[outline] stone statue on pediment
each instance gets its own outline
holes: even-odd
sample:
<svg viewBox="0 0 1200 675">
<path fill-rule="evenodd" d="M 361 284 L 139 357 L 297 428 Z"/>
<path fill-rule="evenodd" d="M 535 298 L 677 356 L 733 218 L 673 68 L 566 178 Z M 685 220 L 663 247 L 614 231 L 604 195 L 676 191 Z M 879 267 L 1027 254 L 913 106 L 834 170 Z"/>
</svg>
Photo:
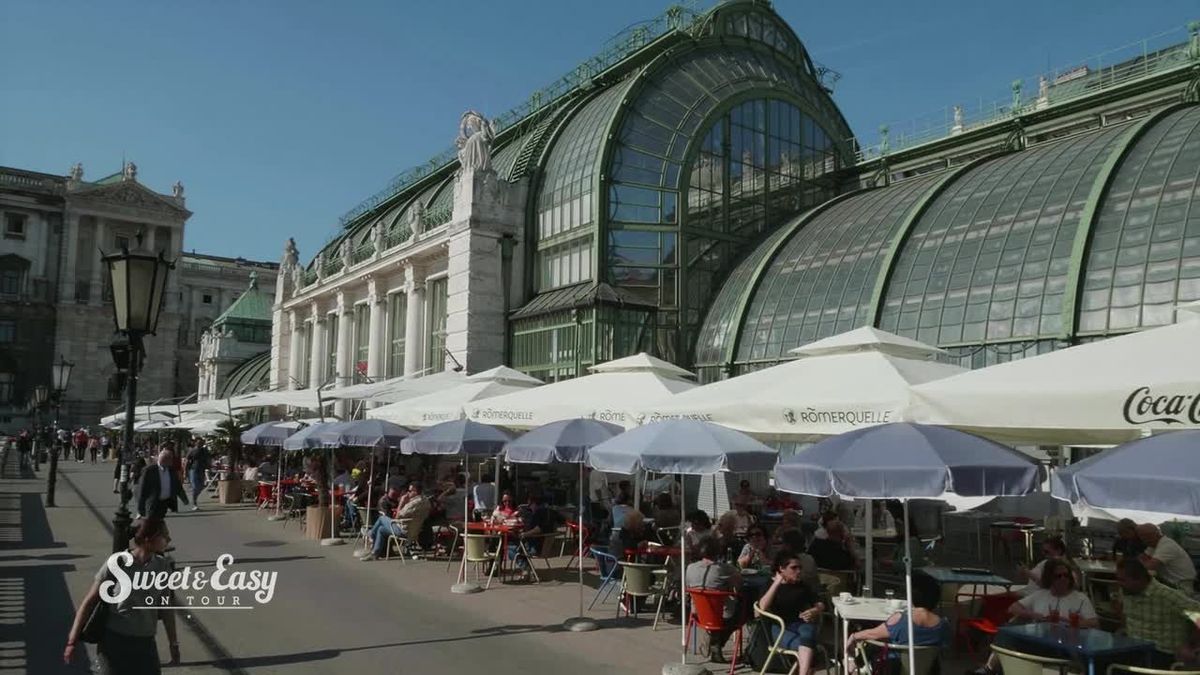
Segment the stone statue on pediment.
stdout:
<svg viewBox="0 0 1200 675">
<path fill-rule="evenodd" d="M 418 201 L 413 204 L 410 210 L 408 218 L 410 231 L 414 235 L 418 235 L 424 232 L 423 222 L 423 218 L 425 210 L 423 203 Z"/>
<path fill-rule="evenodd" d="M 184 199 L 184 187 L 181 181 L 177 181 L 172 187 L 172 192 L 173 196 L 177 199 Z"/>
<path fill-rule="evenodd" d="M 343 265 L 343 269 L 348 269 L 352 266 L 353 257 L 352 259 L 353 248 L 349 237 L 348 237 L 342 241 L 339 248 L 339 255 Z"/>
<path fill-rule="evenodd" d="M 459 128 L 459 134 L 455 142 L 458 149 L 458 156 L 462 170 L 485 171 L 491 171 L 491 143 L 496 134 L 494 124 L 477 111 L 469 110 L 461 116 Z"/>
<path fill-rule="evenodd" d="M 374 251 L 378 254 L 383 252 L 384 248 L 384 227 L 382 222 L 377 222 L 372 228 L 370 236 L 371 241 L 374 247 Z"/>
<path fill-rule="evenodd" d="M 290 268 L 294 268 L 298 267 L 299 257 L 299 252 L 294 238 L 288 238 L 285 247 L 283 259 L 281 263 L 281 267 Z"/>
<path fill-rule="evenodd" d="M 136 181 L 137 175 L 137 166 L 133 161 L 129 161 L 124 164 L 122 175 L 124 181 Z"/>
<path fill-rule="evenodd" d="M 77 162 L 70 168 L 68 176 L 71 181 L 76 182 L 82 181 L 84 171 L 82 163 Z"/>
</svg>

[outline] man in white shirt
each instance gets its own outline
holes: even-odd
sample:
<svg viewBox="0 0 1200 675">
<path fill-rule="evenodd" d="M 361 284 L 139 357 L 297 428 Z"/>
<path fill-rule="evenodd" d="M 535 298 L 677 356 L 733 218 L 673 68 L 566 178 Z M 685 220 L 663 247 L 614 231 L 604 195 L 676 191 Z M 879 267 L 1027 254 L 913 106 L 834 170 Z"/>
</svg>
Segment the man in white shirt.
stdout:
<svg viewBox="0 0 1200 675">
<path fill-rule="evenodd" d="M 481 482 L 472 486 L 472 494 L 474 502 L 474 509 L 477 514 L 490 515 L 496 506 L 496 487 L 490 474 L 486 474 L 482 477 Z"/>
<path fill-rule="evenodd" d="M 589 469 L 588 480 L 588 498 L 591 503 L 593 520 L 600 520 L 607 517 L 613 506 L 613 497 L 607 475 L 602 471 Z"/>
<path fill-rule="evenodd" d="M 1196 570 L 1193 562 L 1188 554 L 1177 542 L 1163 535 L 1157 525 L 1147 523 L 1136 526 L 1138 537 L 1147 547 L 1146 552 L 1139 558 L 1147 569 L 1157 571 L 1157 579 L 1190 595 L 1196 578 Z"/>
</svg>

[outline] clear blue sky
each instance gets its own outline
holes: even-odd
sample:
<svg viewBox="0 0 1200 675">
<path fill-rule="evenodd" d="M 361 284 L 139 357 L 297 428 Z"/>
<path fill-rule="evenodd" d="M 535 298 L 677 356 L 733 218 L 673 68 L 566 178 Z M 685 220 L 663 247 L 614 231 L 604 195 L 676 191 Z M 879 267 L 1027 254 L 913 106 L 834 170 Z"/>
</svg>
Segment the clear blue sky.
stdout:
<svg viewBox="0 0 1200 675">
<path fill-rule="evenodd" d="M 656 15 L 669 3 L 650 0 L 484 2 L 260 0 L 182 0 L 167 2 L 5 0 L 0 6 L 0 40 L 6 55 L 0 73 L 0 164 L 62 174 L 78 160 L 91 180 L 118 170 L 123 155 L 139 164 L 139 180 L 164 193 L 175 180 L 183 180 L 194 215 L 188 224 L 185 247 L 208 253 L 278 260 L 286 237 L 295 236 L 306 259 L 337 227 L 337 218 L 401 171 L 451 145 L 459 115 L 468 107 L 498 115 L 598 51 L 608 37 L 630 24 Z M 1010 82 L 1200 19 L 1196 0 L 1047 0 L 986 3 L 966 0 L 916 2 L 779 0 L 774 4 L 818 60 L 842 73 L 834 97 L 858 135 L 872 140 L 880 123 L 912 120 L 956 103 L 1004 97 Z"/>
</svg>

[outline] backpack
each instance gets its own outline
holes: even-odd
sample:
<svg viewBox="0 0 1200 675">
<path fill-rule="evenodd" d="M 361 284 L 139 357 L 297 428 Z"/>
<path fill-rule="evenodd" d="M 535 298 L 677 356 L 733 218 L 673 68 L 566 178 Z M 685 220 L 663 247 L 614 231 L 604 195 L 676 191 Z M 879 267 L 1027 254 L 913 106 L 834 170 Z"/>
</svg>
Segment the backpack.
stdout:
<svg viewBox="0 0 1200 675">
<path fill-rule="evenodd" d="M 746 641 L 743 647 L 742 655 L 753 671 L 763 671 L 771 647 L 774 643 L 774 639 L 771 635 L 769 628 L 773 622 L 769 620 L 755 619 L 747 622 L 745 628 L 747 634 Z M 789 673 L 795 661 L 794 657 L 784 654 L 776 654 L 764 670 L 769 673 Z"/>
</svg>

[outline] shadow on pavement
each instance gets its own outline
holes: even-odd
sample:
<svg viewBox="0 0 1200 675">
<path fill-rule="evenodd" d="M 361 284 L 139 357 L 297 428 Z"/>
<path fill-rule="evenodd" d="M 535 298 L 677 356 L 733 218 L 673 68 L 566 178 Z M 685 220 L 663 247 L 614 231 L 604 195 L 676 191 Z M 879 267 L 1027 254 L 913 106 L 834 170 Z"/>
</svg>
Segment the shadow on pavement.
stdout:
<svg viewBox="0 0 1200 675">
<path fill-rule="evenodd" d="M 40 493 L 20 493 L 20 508 L 19 533 L 5 533 L 0 539 L 0 550 L 60 548 L 67 546 L 62 542 L 55 542 L 48 522 Z M 14 523 L 0 525 L 5 529 L 19 526 Z"/>
<path fill-rule="evenodd" d="M 325 559 L 321 556 L 292 555 L 294 556 L 266 557 L 235 557 L 233 564 L 237 565 L 255 563 L 284 562 L 306 560 L 314 560 Z M 176 561 L 176 566 L 180 567 L 185 566 L 190 566 L 194 568 L 215 567 L 215 560 L 202 560 L 200 561 Z"/>
<path fill-rule="evenodd" d="M 0 568 L 0 587 L 10 590 L 0 601 L 5 617 L 0 623 L 0 644 L 24 644 L 25 672 L 46 675 L 61 673 L 89 673 L 90 665 L 86 650 L 77 648 L 74 663 L 69 667 L 62 663 L 62 652 L 75 612 L 64 575 L 75 570 L 74 565 L 42 565 Z M 15 659 L 14 649 L 6 649 L 6 661 L 11 665 L 16 665 L 8 659 Z M 23 592 L 15 592 L 19 587 Z"/>
</svg>

